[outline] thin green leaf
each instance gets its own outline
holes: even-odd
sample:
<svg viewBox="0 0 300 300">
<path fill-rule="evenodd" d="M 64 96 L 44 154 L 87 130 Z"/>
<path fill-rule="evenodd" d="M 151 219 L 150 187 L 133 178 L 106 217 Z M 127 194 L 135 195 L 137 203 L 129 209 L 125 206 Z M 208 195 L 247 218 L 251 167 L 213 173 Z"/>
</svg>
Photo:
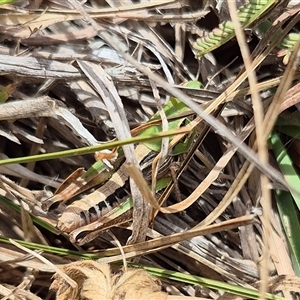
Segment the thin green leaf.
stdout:
<svg viewBox="0 0 300 300">
<path fill-rule="evenodd" d="M 299 240 L 300 227 L 297 213 L 293 198 L 292 198 L 290 193 L 285 191 L 280 190 L 276 190 L 275 193 L 276 202 L 278 209 L 282 225 L 288 242 L 292 260 L 293 268 L 297 276 L 300 276 L 300 238 Z"/>
<path fill-rule="evenodd" d="M 53 233 L 58 235 L 59 233 L 57 229 L 55 227 L 48 223 L 35 216 L 30 213 L 30 216 L 35 224 L 40 226 Z M 21 207 L 18 205 L 14 203 L 5 197 L 1 195 L 0 196 L 0 201 L 17 212 L 20 213 L 21 213 Z"/>
<path fill-rule="evenodd" d="M 12 3 L 16 1 L 17 0 L 0 0 L 0 5 L 2 5 Z"/>
<path fill-rule="evenodd" d="M 227 292 L 232 294 L 241 296 L 246 298 L 257 299 L 259 298 L 259 292 L 258 290 L 246 288 L 230 284 L 215 280 L 205 278 L 201 277 L 168 270 L 151 267 L 132 264 L 129 265 L 132 267 L 141 268 L 145 269 L 148 273 L 157 277 L 164 278 L 193 285 L 198 285 L 202 286 L 221 291 Z M 265 298 L 271 300 L 285 300 L 285 298 L 273 295 L 269 293 L 266 293 Z"/>
<path fill-rule="evenodd" d="M 171 97 L 167 104 L 164 106 L 164 110 L 167 117 L 170 118 L 185 112 L 189 110 L 187 106 L 177 98 Z M 162 125 L 154 125 L 144 130 L 140 135 L 141 136 L 162 132 Z M 155 140 L 144 143 L 149 149 L 156 152 L 160 152 L 161 144 L 161 140 Z M 168 123 L 169 130 L 175 130 L 179 128 L 187 118 L 181 118 L 179 119 L 173 120 Z M 203 85 L 198 81 L 190 81 L 184 86 L 193 89 L 200 89 Z M 160 114 L 156 113 L 151 120 L 151 121 L 160 119 Z"/>
<path fill-rule="evenodd" d="M 10 96 L 15 90 L 17 85 L 15 84 L 10 84 L 8 85 L 1 90 L 0 95 L 0 103 L 4 103 Z"/>
<path fill-rule="evenodd" d="M 160 133 L 142 136 L 139 136 L 124 140 L 120 141 L 114 141 L 100 145 L 97 145 L 69 150 L 43 154 L 29 156 L 10 159 L 0 160 L 0 165 L 4 165 L 18 163 L 25 163 L 39 161 L 68 157 L 80 155 L 88 154 L 107 149 L 112 149 L 123 145 L 143 142 L 151 140 L 160 139 L 164 137 L 167 137 L 179 134 L 180 133 L 188 133 L 188 129 L 181 128 L 175 131 L 173 130 L 169 130 L 165 132 L 160 132 Z"/>
<path fill-rule="evenodd" d="M 284 228 L 291 252 L 294 270 L 299 277 L 300 273 L 300 242 L 299 238 L 300 226 L 298 216 L 296 212 L 296 205 L 300 210 L 300 200 L 299 195 L 292 191 L 288 193 L 288 192 L 277 190 L 275 191 L 276 201 L 283 228 Z M 270 138 L 270 142 L 272 146 L 272 150 L 279 166 L 279 167 L 288 183 L 288 184 L 296 190 L 299 190 L 300 182 L 299 176 L 294 168 L 293 163 L 285 148 L 284 144 L 282 143 L 278 133 L 277 132 L 273 132 Z"/>
<path fill-rule="evenodd" d="M 273 132 L 270 138 L 270 142 L 272 146 L 272 150 L 277 161 L 280 169 L 284 177 L 288 184 L 291 188 L 291 194 L 299 210 L 300 210 L 300 200 L 299 193 L 295 193 L 294 191 L 299 191 L 300 184 L 300 180 L 298 175 L 294 168 L 293 163 L 290 157 L 287 152 L 285 147 L 281 141 L 278 133 L 277 132 Z"/>
</svg>

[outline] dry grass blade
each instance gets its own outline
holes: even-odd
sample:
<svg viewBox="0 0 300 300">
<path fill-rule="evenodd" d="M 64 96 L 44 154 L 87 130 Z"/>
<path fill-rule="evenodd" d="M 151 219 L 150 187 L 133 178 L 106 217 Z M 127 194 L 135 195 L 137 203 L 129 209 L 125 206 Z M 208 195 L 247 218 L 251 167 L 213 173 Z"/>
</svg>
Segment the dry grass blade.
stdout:
<svg viewBox="0 0 300 300">
<path fill-rule="evenodd" d="M 117 137 L 120 140 L 127 139 L 131 137 L 130 131 L 123 105 L 121 100 L 114 85 L 101 67 L 90 63 L 78 62 L 82 69 L 93 84 L 105 103 L 111 118 L 113 121 Z M 133 221 L 137 225 L 135 228 L 130 239 L 130 243 L 133 243 L 145 240 L 147 230 L 149 223 L 149 209 L 141 194 L 134 183 L 131 181 L 131 192 L 134 202 L 133 217 L 134 215 Z M 133 145 L 124 145 L 123 149 L 127 162 L 134 164 L 137 168 L 139 164 L 135 154 Z"/>
<path fill-rule="evenodd" d="M 3 16 L 0 22 L 3 30 L 6 34 L 25 39 L 26 38 L 37 31 L 52 25 L 62 22 L 77 20 L 81 18 L 81 16 L 77 11 L 67 10 L 63 11 L 51 10 L 47 9 L 47 10 L 36 12 L 38 13 L 30 13 L 30 11 L 26 11 L 22 13 L 9 13 Z M 135 4 L 121 8 L 119 7 L 116 9 L 111 8 L 97 9 L 88 12 L 95 18 L 99 18 L 103 15 L 109 18 L 116 15 L 114 13 L 119 13 L 121 18 L 122 16 L 121 11 L 125 12 L 135 10 L 141 10 L 146 9 L 152 6 L 158 7 L 159 5 L 163 5 L 170 4 L 176 2 L 173 0 L 167 0 L 165 1 L 152 3 L 150 2 L 147 4 Z"/>
<path fill-rule="evenodd" d="M 39 99 L 35 99 L 24 101 L 15 102 L 11 103 L 9 102 L 1 105 L 1 111 L 0 120 L 8 120 L 21 118 L 25 118 L 34 116 L 38 117 L 43 116 L 48 116 L 52 111 L 55 105 L 53 101 L 47 97 L 42 97 Z"/>
<path fill-rule="evenodd" d="M 197 236 L 210 234 L 221 231 L 225 230 L 229 230 L 241 226 L 245 226 L 254 223 L 256 215 L 251 214 L 253 215 L 249 215 L 216 224 L 211 225 L 199 228 L 194 228 L 182 233 L 177 233 L 163 238 L 159 238 L 151 241 L 142 242 L 134 245 L 128 245 L 122 248 L 125 253 L 133 251 L 137 249 L 140 251 L 158 248 L 172 245 L 191 238 Z M 119 248 L 104 251 L 104 255 L 113 255 L 119 252 Z M 81 245 L 83 245 L 89 242 L 89 235 L 86 236 L 77 242 Z"/>
<path fill-rule="evenodd" d="M 264 114 L 262 101 L 256 88 L 257 80 L 256 76 L 251 66 L 252 64 L 250 57 L 250 52 L 246 42 L 246 38 L 242 30 L 241 25 L 238 19 L 236 6 L 235 6 L 234 2 L 228 1 L 229 10 L 235 30 L 236 36 L 238 41 L 245 66 L 245 68 L 249 82 L 253 106 L 257 148 L 258 152 L 258 156 L 260 159 L 262 164 L 268 164 L 268 160 L 267 139 L 264 135 L 263 126 L 262 128 Z M 264 218 L 262 219 L 264 231 L 263 240 L 265 245 L 263 255 L 263 262 L 261 266 L 261 272 L 262 284 L 260 288 L 261 298 L 264 299 L 267 288 L 266 282 L 268 277 L 269 246 L 270 224 L 271 194 L 269 187 L 270 186 L 270 182 L 267 176 L 263 174 L 260 175 L 261 187 L 261 195 L 263 203 L 262 202 Z"/>
<path fill-rule="evenodd" d="M 75 68 L 72 65 L 59 62 L 53 62 L 49 60 L 32 58 L 28 57 L 14 57 L 10 60 L 8 55 L 0 55 L 0 71 L 21 76 L 33 76 L 37 78 L 60 79 L 62 78 L 67 79 L 78 79 L 82 77 L 82 74 Z M 26 66 L 30 65 L 31 67 L 30 69 Z"/>
</svg>

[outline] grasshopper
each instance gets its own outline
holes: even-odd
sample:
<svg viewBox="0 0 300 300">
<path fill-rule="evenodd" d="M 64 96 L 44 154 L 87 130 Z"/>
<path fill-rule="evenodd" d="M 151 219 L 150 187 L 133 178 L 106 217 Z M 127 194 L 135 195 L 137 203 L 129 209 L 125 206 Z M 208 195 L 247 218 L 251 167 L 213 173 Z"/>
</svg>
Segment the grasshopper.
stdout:
<svg viewBox="0 0 300 300">
<path fill-rule="evenodd" d="M 66 207 L 59 219 L 57 226 L 61 232 L 70 233 L 70 239 L 74 242 L 78 242 L 78 235 L 84 232 L 92 232 L 118 224 L 123 223 L 131 218 L 132 199 L 130 198 L 129 187 L 129 176 L 127 172 L 125 164 L 119 163 L 117 166 L 117 171 L 113 173 L 105 171 L 103 163 L 100 168 L 102 173 L 107 173 L 104 178 L 109 179 L 99 188 L 82 199 L 77 201 Z M 185 115 L 190 109 L 176 98 L 171 98 L 164 108 L 166 114 L 169 119 L 169 129 L 174 129 L 178 128 L 185 122 L 189 122 Z M 151 178 L 145 174 L 151 165 L 152 159 L 156 156 L 160 146 L 159 142 L 139 144 L 135 149 L 136 155 L 146 178 Z M 166 165 L 170 164 L 174 157 L 171 154 L 159 170 L 158 179 L 155 189 L 156 193 L 170 185 L 171 179 L 167 177 Z M 189 143 L 179 143 L 174 146 L 172 152 L 176 157 L 189 149 L 194 139 L 194 135 L 188 136 Z M 147 134 L 161 130 L 161 125 L 157 125 L 160 116 L 156 114 L 151 120 L 148 127 L 141 134 Z M 47 200 L 46 209 L 51 208 L 51 202 L 55 202 L 62 199 L 59 194 Z M 190 82 L 188 87 L 200 87 L 199 82 Z M 60 189 L 62 194 L 65 191 Z M 88 169 L 87 173 L 91 172 Z"/>
</svg>

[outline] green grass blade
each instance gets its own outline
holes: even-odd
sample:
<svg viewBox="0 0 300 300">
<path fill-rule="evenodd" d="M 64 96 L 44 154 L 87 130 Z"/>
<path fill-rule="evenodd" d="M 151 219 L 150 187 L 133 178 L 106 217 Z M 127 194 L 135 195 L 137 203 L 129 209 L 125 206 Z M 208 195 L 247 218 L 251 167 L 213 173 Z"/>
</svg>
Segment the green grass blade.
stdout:
<svg viewBox="0 0 300 300">
<path fill-rule="evenodd" d="M 300 238 L 299 240 L 300 227 L 296 208 L 293 200 L 290 193 L 280 190 L 276 190 L 275 193 L 276 202 L 278 209 L 282 225 L 285 232 L 286 236 L 288 242 L 292 260 L 294 270 L 296 275 L 300 277 Z"/>
<path fill-rule="evenodd" d="M 297 208 L 300 209 L 300 200 L 299 195 L 293 192 L 287 192 L 280 190 L 276 190 L 275 193 L 276 201 L 282 225 L 284 229 L 291 253 L 294 271 L 299 277 L 300 273 L 300 238 L 299 240 L 300 227 L 297 210 Z M 281 141 L 278 132 L 273 132 L 270 138 L 270 142 L 272 146 L 272 150 L 280 168 L 283 174 L 289 185 L 295 189 L 295 190 L 299 190 L 300 184 L 300 180 L 298 174 L 294 168 L 292 160 L 287 152 L 285 147 Z"/>
<path fill-rule="evenodd" d="M 298 175 L 294 168 L 293 163 L 290 157 L 287 152 L 285 147 L 281 141 L 278 133 L 277 132 L 273 132 L 270 138 L 270 142 L 272 146 L 272 150 L 279 165 L 281 171 L 284 176 L 284 177 L 288 184 L 292 189 L 291 188 L 291 193 L 296 204 L 299 210 L 300 210 L 300 199 L 299 195 L 300 187 L 300 180 Z M 298 191 L 298 193 L 293 192 L 293 190 Z"/>
<path fill-rule="evenodd" d="M 157 277 L 170 279 L 171 280 L 182 282 L 193 285 L 198 285 L 206 287 L 217 290 L 226 292 L 248 298 L 255 299 L 259 299 L 259 292 L 258 290 L 246 288 L 226 283 L 220 281 L 214 280 L 192 275 L 185 274 L 178 272 L 161 269 L 152 267 L 130 264 L 131 267 L 141 268 L 145 269 L 148 273 Z M 271 300 L 285 300 L 285 298 L 273 295 L 269 293 L 266 293 L 265 298 Z"/>
<path fill-rule="evenodd" d="M 176 135 L 180 133 L 188 133 L 188 129 L 181 128 L 177 130 L 170 130 L 165 132 L 161 132 L 156 134 L 152 134 L 143 136 L 139 136 L 124 140 L 120 141 L 115 141 L 103 144 L 80 148 L 62 151 L 51 153 L 41 154 L 17 158 L 0 160 L 0 165 L 4 165 L 16 163 L 25 163 L 39 161 L 47 160 L 66 157 L 88 154 L 107 149 L 110 149 L 128 144 L 140 143 L 151 140 L 160 139 L 164 137 L 168 137 Z"/>
<path fill-rule="evenodd" d="M 48 223 L 35 216 L 30 213 L 29 213 L 32 220 L 35 224 L 40 226 L 53 233 L 58 235 L 59 233 L 59 232 L 55 227 Z M 21 213 L 21 207 L 18 205 L 14 203 L 5 197 L 1 195 L 0 196 L 0 201 L 6 205 L 7 206 L 19 213 Z"/>
<path fill-rule="evenodd" d="M 0 0 L 0 5 L 9 4 L 14 2 L 17 0 Z"/>
<path fill-rule="evenodd" d="M 42 251 L 46 253 L 55 254 L 61 256 L 67 256 L 72 257 L 76 259 L 92 259 L 95 255 L 91 254 L 87 254 L 81 253 L 77 251 L 73 251 L 68 249 L 61 248 L 45 245 L 15 239 L 11 239 L 14 241 L 25 247 L 32 250 L 38 250 Z M 10 239 L 5 237 L 0 236 L 0 243 L 9 244 L 11 244 Z"/>
</svg>

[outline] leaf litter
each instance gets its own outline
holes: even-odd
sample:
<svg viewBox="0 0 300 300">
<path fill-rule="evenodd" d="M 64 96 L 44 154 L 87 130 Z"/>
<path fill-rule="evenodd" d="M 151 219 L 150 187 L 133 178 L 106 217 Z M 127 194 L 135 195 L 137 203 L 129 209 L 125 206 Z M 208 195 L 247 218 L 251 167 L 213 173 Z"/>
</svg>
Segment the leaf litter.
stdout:
<svg viewBox="0 0 300 300">
<path fill-rule="evenodd" d="M 184 92 L 204 108 L 211 107 L 210 114 L 222 105 L 222 113 L 213 115 L 250 147 L 255 139 L 252 104 L 246 79 L 237 77 L 243 66 L 236 40 L 229 42 L 201 60 L 197 60 L 192 45 L 198 35 L 218 26 L 218 22 L 230 19 L 225 4 L 196 5 L 191 1 L 170 1 L 87 1 L 85 9 L 101 31 L 108 32 L 113 40 L 104 41 L 97 36 L 97 31 L 69 1 L 17 1 L 0 6 L 2 41 L 0 47 L 1 102 L 0 117 L 1 159 L 33 155 L 90 146 L 116 138 L 114 119 L 99 93 L 84 74 L 81 65 L 99 64 L 111 82 L 108 97 L 119 97 L 122 101 L 128 125 L 132 129 L 148 120 L 157 110 L 157 93 L 165 102 L 170 95 L 158 84 L 154 85 L 142 71 L 122 57 L 112 46 L 115 42 L 143 66 L 163 77 L 166 81 Z M 123 247 L 125 258 L 141 257 L 139 263 L 259 289 L 261 255 L 264 249 L 262 221 L 260 215 L 252 224 L 245 221 L 259 202 L 262 188 L 259 181 L 259 171 L 248 168 L 244 157 L 216 131 L 206 129 L 201 121 L 197 127 L 198 133 L 205 132 L 191 157 L 186 163 L 178 182 L 183 202 L 178 204 L 174 192 L 166 197 L 166 205 L 177 209 L 175 214 L 158 213 L 153 221 L 142 235 L 145 244 L 125 245 L 132 231 L 137 230 L 135 215 L 132 224 L 110 228 Z M 21 214 L 1 202 L 1 237 L 67 249 L 99 253 L 106 257 L 98 261 L 80 261 L 79 256 L 61 256 L 45 251 L 41 254 L 51 263 L 59 266 L 62 272 L 78 282 L 74 291 L 58 273 L 54 277 L 50 292 L 51 277 L 56 270 L 35 257 L 24 254 L 23 250 L 1 240 L 1 295 L 9 299 L 64 299 L 76 292 L 75 299 L 137 299 L 173 296 L 221 299 L 229 296 L 220 290 L 199 288 L 195 285 L 162 279 L 162 285 L 141 270 L 117 271 L 112 273 L 105 262 L 121 261 L 122 256 L 111 236 L 104 232 L 88 243 L 81 246 L 70 244 L 68 235 L 55 235 L 31 222 L 32 214 L 55 226 L 58 215 L 44 212 L 42 205 L 69 176 L 78 170 L 87 170 L 95 161 L 93 154 L 27 163 L 0 166 L 0 195 L 21 208 Z M 271 206 L 270 217 L 272 227 L 268 223 L 270 259 L 266 271 L 272 276 L 265 282 L 271 291 L 295 300 L 299 281 L 294 272 L 276 209 Z M 274 81 L 283 74 L 285 67 L 272 51 L 265 60 L 258 55 L 260 65 L 257 71 L 261 94 L 267 107 L 271 106 L 270 93 Z M 89 184 L 83 180 L 80 175 L 71 179 L 82 199 L 98 187 L 100 179 Z M 289 96 L 281 95 L 280 109 L 275 112 L 276 116 L 282 111 L 296 104 L 297 73 Z M 220 223 L 220 230 L 192 237 L 188 230 L 199 227 L 199 232 L 207 226 Z M 197 90 L 187 90 L 180 83 L 200 78 L 205 88 Z M 238 217 L 244 217 L 246 226 L 227 228 L 221 225 Z M 248 44 L 253 48 L 259 41 L 256 35 L 248 35 Z M 284 18 L 278 8 L 271 19 Z M 292 18 L 296 8 L 292 7 L 289 14 L 284 15 L 286 19 Z M 78 199 L 77 191 L 66 197 Z M 179 234 L 175 243 L 172 239 L 173 234 Z M 283 0 L 282 9 L 288 4 Z M 234 97 L 230 94 L 238 89 Z M 268 35 L 261 40 L 269 40 Z M 169 294 L 162 293 L 161 288 Z M 101 295 L 105 286 L 105 294 Z"/>
</svg>

